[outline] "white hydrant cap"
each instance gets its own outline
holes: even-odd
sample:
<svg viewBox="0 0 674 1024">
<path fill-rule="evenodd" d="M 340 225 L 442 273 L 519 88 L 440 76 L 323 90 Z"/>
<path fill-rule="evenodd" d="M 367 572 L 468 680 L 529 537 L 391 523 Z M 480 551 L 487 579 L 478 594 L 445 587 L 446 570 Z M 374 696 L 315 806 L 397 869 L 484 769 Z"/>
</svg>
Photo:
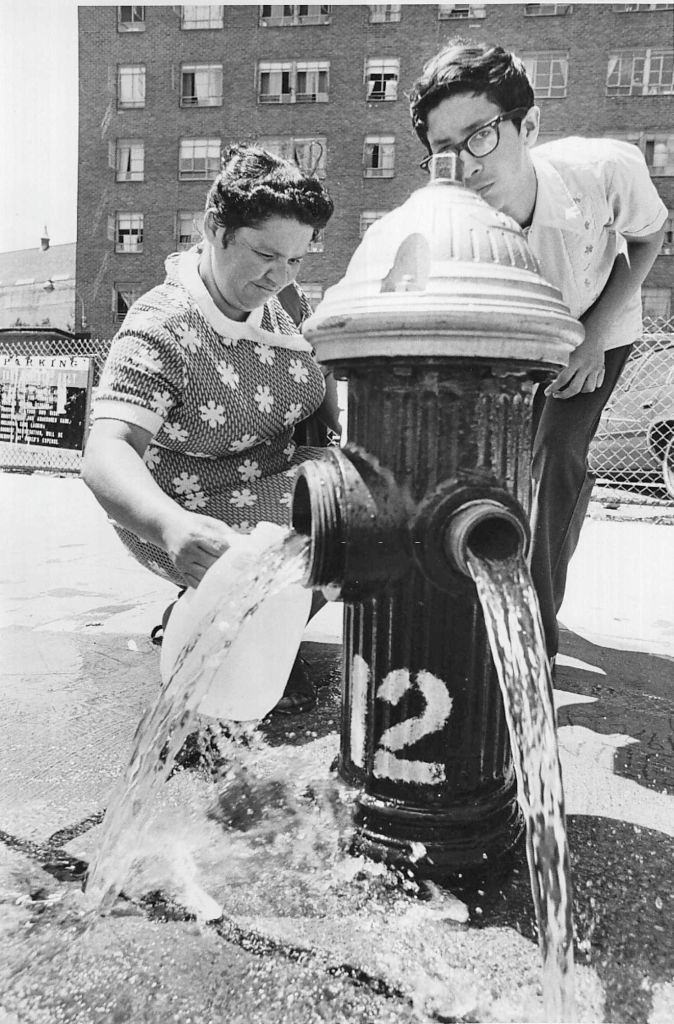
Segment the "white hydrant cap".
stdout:
<svg viewBox="0 0 674 1024">
<path fill-rule="evenodd" d="M 403 205 L 382 217 L 368 229 L 340 282 L 328 290 L 313 316 L 305 323 L 304 332 L 322 362 L 398 356 L 441 357 L 481 357 L 491 360 L 514 359 L 557 367 L 567 363 L 569 354 L 582 340 L 584 331 L 563 302 L 560 291 L 541 277 L 539 265 L 529 249 L 523 231 L 513 219 L 488 205 L 482 198 L 456 181 L 456 155 L 439 153 L 431 159 L 431 183 L 413 193 Z"/>
</svg>

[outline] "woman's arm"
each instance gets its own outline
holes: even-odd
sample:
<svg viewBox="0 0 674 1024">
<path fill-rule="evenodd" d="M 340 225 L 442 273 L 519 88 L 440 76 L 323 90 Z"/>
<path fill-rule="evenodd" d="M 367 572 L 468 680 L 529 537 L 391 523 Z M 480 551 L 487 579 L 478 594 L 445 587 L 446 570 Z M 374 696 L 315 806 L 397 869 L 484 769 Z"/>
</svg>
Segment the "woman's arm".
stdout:
<svg viewBox="0 0 674 1024">
<path fill-rule="evenodd" d="M 339 436 L 341 436 L 341 426 L 339 419 L 340 410 L 338 403 L 337 387 L 335 378 L 330 370 L 326 371 L 324 369 L 326 393 L 322 403 L 316 411 L 317 416 L 328 428 Z"/>
<path fill-rule="evenodd" d="M 95 421 L 89 434 L 83 461 L 82 477 L 106 512 L 120 525 L 145 540 L 163 549 L 191 587 L 196 587 L 207 570 L 229 546 L 232 530 L 219 520 L 183 509 L 157 485 L 142 458 L 152 436 L 150 432 L 138 426 L 117 420 L 101 419 Z"/>
</svg>

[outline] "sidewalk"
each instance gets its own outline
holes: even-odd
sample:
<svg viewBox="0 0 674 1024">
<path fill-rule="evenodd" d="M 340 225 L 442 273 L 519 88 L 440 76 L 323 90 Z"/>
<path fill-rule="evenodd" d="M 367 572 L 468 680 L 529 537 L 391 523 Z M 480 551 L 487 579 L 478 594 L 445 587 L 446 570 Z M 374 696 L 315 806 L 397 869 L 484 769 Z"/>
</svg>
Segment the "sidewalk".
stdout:
<svg viewBox="0 0 674 1024">
<path fill-rule="evenodd" d="M 175 589 L 137 566 L 126 554 L 91 495 L 78 479 L 0 473 L 0 526 L 5 543 L 0 584 L 0 710 L 4 722 L 0 806 L 0 901 L 3 905 L 0 965 L 0 1024 L 50 1022 L 229 1021 L 302 1024 L 312 1021 L 403 1022 L 428 1019 L 419 1014 L 440 986 L 444 1009 L 435 1019 L 475 1019 L 481 991 L 492 995 L 479 1020 L 514 1020 L 536 996 L 538 965 L 526 868 L 522 861 L 506 885 L 469 902 L 470 926 L 412 913 L 401 901 L 370 917 L 348 889 L 333 917 L 286 894 L 289 910 L 280 907 L 273 861 L 237 876 L 236 849 L 209 835 L 223 856 L 209 863 L 209 890 L 227 909 L 226 923 L 205 927 L 135 902 L 125 914 L 101 921 L 84 942 L 58 914 L 58 900 L 74 899 L 80 884 L 56 879 L 42 869 L 60 851 L 86 859 L 95 844 L 98 824 L 115 780 L 126 765 L 135 725 L 158 691 L 158 656 L 148 637 Z M 572 569 L 561 619 L 564 627 L 556 697 L 575 885 L 581 1019 L 664 1024 L 674 1002 L 674 957 L 671 929 L 674 817 L 671 726 L 674 655 L 674 532 L 666 514 L 607 518 L 617 511 L 594 501 Z M 271 723 L 267 739 L 290 774 L 308 760 L 326 772 L 338 744 L 341 607 L 329 604 L 304 635 L 315 672 L 329 679 L 313 715 Z M 185 771 L 173 788 L 177 799 L 206 800 L 207 784 Z"/>
</svg>

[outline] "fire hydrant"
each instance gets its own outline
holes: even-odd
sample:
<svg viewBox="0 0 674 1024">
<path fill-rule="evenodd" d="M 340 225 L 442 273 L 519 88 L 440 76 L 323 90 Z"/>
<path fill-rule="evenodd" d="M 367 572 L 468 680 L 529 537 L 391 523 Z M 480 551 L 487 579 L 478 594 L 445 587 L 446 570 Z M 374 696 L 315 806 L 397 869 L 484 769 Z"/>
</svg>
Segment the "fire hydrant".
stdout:
<svg viewBox="0 0 674 1024">
<path fill-rule="evenodd" d="M 520 227 L 456 181 L 454 156 L 434 157 L 430 183 L 369 229 L 340 283 L 331 288 L 304 329 L 320 360 L 348 383 L 348 446 L 300 467 L 292 497 L 292 526 L 312 542 L 306 586 L 331 588 L 331 596 L 344 600 L 340 775 L 360 789 L 355 814 L 357 850 L 434 879 L 467 876 L 507 859 L 523 832 L 502 701 L 477 592 L 466 565 L 466 551 L 499 557 L 527 549 L 530 495 L 531 409 L 534 383 L 557 372 L 584 335 L 555 288 L 543 280 Z"/>
</svg>

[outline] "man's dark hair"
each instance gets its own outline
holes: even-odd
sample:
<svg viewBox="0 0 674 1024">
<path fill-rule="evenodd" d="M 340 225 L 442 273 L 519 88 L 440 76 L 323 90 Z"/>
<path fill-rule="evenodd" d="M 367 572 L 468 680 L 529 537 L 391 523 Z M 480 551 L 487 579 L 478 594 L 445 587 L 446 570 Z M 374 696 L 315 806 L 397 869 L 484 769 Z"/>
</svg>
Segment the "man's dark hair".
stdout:
<svg viewBox="0 0 674 1024">
<path fill-rule="evenodd" d="M 314 229 L 313 240 L 333 215 L 334 205 L 330 195 L 320 182 L 303 171 L 294 163 L 280 158 L 255 145 L 232 145 L 223 153 L 220 172 L 209 190 L 206 202 L 206 212 L 212 212 L 216 223 L 225 228 L 224 245 L 237 229 L 243 227 L 256 227 L 272 216 L 292 218 Z"/>
<path fill-rule="evenodd" d="M 454 38 L 425 65 L 421 75 L 410 91 L 410 111 L 414 128 L 421 141 L 430 152 L 427 135 L 427 120 L 429 112 L 448 97 L 460 94 L 481 94 L 505 112 L 521 107 L 528 109 L 534 104 L 534 93 L 522 61 L 513 54 L 498 46 Z M 519 130 L 522 118 L 513 118 L 513 122 Z"/>
</svg>

